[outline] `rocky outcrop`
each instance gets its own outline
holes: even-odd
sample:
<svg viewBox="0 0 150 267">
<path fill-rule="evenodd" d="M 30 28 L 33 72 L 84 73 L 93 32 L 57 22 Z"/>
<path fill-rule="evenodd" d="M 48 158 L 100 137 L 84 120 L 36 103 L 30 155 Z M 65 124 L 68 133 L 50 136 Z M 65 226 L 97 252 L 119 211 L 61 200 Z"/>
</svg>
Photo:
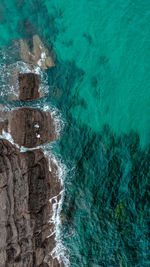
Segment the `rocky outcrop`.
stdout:
<svg viewBox="0 0 150 267">
<path fill-rule="evenodd" d="M 22 153 L 6 140 L 0 139 L 0 241 L 0 257 L 1 267 L 9 266 L 13 267 L 40 266 L 64 266 L 58 263 L 57 259 L 52 259 L 50 253 L 55 246 L 55 236 L 53 233 L 49 239 L 48 237 L 53 231 L 54 225 L 50 224 L 49 221 L 52 215 L 52 205 L 49 200 L 60 193 L 61 189 L 60 183 L 56 174 L 56 170 L 57 166 L 51 163 L 51 173 L 49 170 L 48 161 L 41 150 L 28 151 L 24 153 Z"/>
<path fill-rule="evenodd" d="M 22 73 L 22 70 L 18 68 L 18 70 L 15 65 L 9 65 L 7 68 L 7 72 L 5 69 L 4 78 L 4 83 L 10 84 L 9 85 L 3 87 L 1 91 L 1 95 L 5 96 L 5 100 L 6 99 L 10 101 L 18 100 L 25 101 L 30 101 L 37 100 L 44 96 L 45 95 L 44 88 L 44 83 L 40 81 L 39 76 L 33 71 L 35 70 L 33 64 L 27 64 L 23 65 L 21 62 L 20 64 L 22 68 L 26 68 L 27 73 Z"/>
<path fill-rule="evenodd" d="M 50 142 L 54 141 L 58 138 L 57 137 L 55 129 L 54 121 L 50 113 L 39 110 L 37 110 L 30 108 L 19 108 L 21 109 L 14 110 L 12 114 L 12 117 L 10 125 L 10 132 L 15 143 L 16 143 L 20 146 L 22 146 L 30 148 L 34 147 Z"/>
<path fill-rule="evenodd" d="M 31 108 L 25 107 L 26 108 L 22 108 L 10 111 L 1 111 L 0 113 L 0 117 L 2 118 L 0 122 L 0 133 L 2 134 L 3 129 L 6 133 L 8 132 L 10 133 L 15 143 L 19 145 L 20 147 L 23 146 L 29 148 L 37 147 L 46 143 L 54 141 L 58 139 L 58 136 L 55 129 L 55 125 L 54 120 L 50 112 L 45 112 L 41 110 L 36 110 Z"/>
<path fill-rule="evenodd" d="M 47 69 L 55 66 L 55 64 L 52 57 L 49 52 L 47 48 L 46 48 L 38 35 L 34 35 L 32 40 L 32 44 L 33 48 L 30 52 L 29 46 L 26 39 L 21 39 L 19 40 L 20 48 L 20 56 L 22 60 L 28 63 L 32 63 L 32 64 L 36 65 L 42 69 Z"/>
<path fill-rule="evenodd" d="M 53 250 L 56 246 L 55 216 L 56 216 L 61 195 L 62 187 L 58 175 L 58 168 L 55 162 L 47 158 L 42 149 L 37 149 L 37 147 L 46 143 L 54 141 L 58 138 L 53 116 L 48 112 L 28 107 L 21 107 L 17 109 L 5 110 L 3 107 L 0 112 L 0 135 L 5 134 L 6 138 L 8 135 L 12 143 L 4 139 L 0 139 L 0 242 L 0 266 L 3 267 L 64 267 L 63 261 L 57 258 Z M 23 60 L 38 66 L 44 69 L 54 66 L 54 63 L 39 37 L 36 34 L 33 38 L 33 46 L 32 53 L 29 49 L 26 40 L 20 39 L 20 55 Z M 20 73 L 16 69 L 13 82 L 13 85 L 18 78 L 18 85 L 19 91 L 17 96 L 20 101 L 30 101 L 40 99 L 39 86 L 40 82 L 38 76 L 34 73 Z M 20 147 L 26 147 L 26 152 L 21 152 Z M 27 150 L 27 148 L 32 148 L 32 150 Z"/>
<path fill-rule="evenodd" d="M 30 101 L 39 99 L 40 97 L 39 90 L 38 92 L 39 86 L 39 79 L 38 75 L 37 75 L 33 73 L 19 73 L 18 77 L 19 89 L 19 100 L 26 101 Z"/>
</svg>

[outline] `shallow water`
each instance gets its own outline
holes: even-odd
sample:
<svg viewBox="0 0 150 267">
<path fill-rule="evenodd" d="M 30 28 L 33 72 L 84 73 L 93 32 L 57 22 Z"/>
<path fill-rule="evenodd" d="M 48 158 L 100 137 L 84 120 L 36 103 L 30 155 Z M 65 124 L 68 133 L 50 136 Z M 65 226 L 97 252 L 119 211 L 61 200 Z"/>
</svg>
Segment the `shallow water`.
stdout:
<svg viewBox="0 0 150 267">
<path fill-rule="evenodd" d="M 150 59 L 150 33 L 149 29 L 150 9 L 149 1 L 143 1 L 103 0 L 99 1 L 83 0 L 79 2 L 74 0 L 56 0 L 46 1 L 33 0 L 29 2 L 22 0 L 0 1 L 0 43 L 1 49 L 8 52 L 1 59 L 1 63 L 13 63 L 18 59 L 13 49 L 12 39 L 23 37 L 30 38 L 34 33 L 38 34 L 48 46 L 53 46 L 57 59 L 55 68 L 47 71 L 48 78 L 49 92 L 39 103 L 55 107 L 60 111 L 64 124 L 61 139 L 52 145 L 53 149 L 66 165 L 69 170 L 64 184 L 65 196 L 61 215 L 63 223 L 61 231 L 62 237 L 71 266 L 108 267 L 132 266 L 143 267 L 150 267 L 150 242 L 148 237 L 150 230 L 149 226 L 150 220 L 149 194 L 150 172 L 149 168 L 150 154 L 149 138 L 150 132 L 150 77 L 149 73 Z M 0 84 L 4 83 L 0 79 Z"/>
</svg>

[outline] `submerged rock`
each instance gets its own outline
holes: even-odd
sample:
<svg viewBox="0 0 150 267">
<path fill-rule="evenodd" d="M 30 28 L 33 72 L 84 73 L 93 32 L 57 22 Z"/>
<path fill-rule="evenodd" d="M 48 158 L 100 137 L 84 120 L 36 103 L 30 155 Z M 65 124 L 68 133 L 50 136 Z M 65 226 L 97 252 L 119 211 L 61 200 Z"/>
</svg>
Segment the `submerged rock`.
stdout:
<svg viewBox="0 0 150 267">
<path fill-rule="evenodd" d="M 33 73 L 19 73 L 18 77 L 19 87 L 19 100 L 26 101 L 30 101 L 35 100 L 40 98 L 39 91 L 38 92 L 39 86 L 39 79 L 38 75 L 37 75 Z"/>
<path fill-rule="evenodd" d="M 1 267 L 9 266 L 13 267 L 42 266 L 64 266 L 55 259 L 52 259 L 51 252 L 55 246 L 55 235 L 52 233 L 54 229 L 54 225 L 48 222 L 52 215 L 52 204 L 50 204 L 49 199 L 59 194 L 62 188 L 54 170 L 58 167 L 53 163 L 51 167 L 51 173 L 49 170 L 49 166 L 48 161 L 41 150 L 29 151 L 22 153 L 14 146 L 6 140 L 0 138 L 0 241 L 0 253 Z M 48 237 L 51 233 L 52 235 Z"/>
<path fill-rule="evenodd" d="M 22 39 L 19 40 L 20 46 L 20 55 L 21 59 L 28 63 L 31 63 L 38 66 L 43 69 L 47 69 L 55 66 L 55 64 L 47 48 L 46 48 L 38 35 L 34 35 L 33 38 L 33 48 L 31 52 L 30 50 L 27 41 L 28 40 Z"/>
</svg>

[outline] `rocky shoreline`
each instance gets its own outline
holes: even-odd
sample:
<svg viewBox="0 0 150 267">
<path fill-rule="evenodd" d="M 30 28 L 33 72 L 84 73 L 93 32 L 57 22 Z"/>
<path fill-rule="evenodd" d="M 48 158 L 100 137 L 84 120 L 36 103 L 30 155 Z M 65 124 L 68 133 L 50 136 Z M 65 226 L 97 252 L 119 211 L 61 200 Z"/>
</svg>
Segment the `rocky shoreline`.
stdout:
<svg viewBox="0 0 150 267">
<path fill-rule="evenodd" d="M 49 266 L 54 267 L 64 267 L 63 260 L 59 260 L 51 254 L 56 245 L 55 234 L 55 227 L 54 223 L 51 219 L 53 215 L 53 198 L 57 196 L 60 201 L 62 188 L 61 182 L 58 176 L 58 166 L 46 157 L 42 149 L 35 149 L 39 146 L 59 139 L 55 129 L 55 124 L 52 115 L 48 112 L 34 109 L 30 107 L 21 107 L 10 111 L 0 110 L 0 134 L 9 133 L 14 141 L 15 145 L 2 138 L 0 140 L 0 238 L 1 242 L 0 247 L 0 267 L 12 266 L 17 267 Z M 39 88 L 39 76 L 33 73 L 18 73 L 19 93 L 19 101 L 30 101 L 40 99 Z M 37 35 L 34 39 L 33 55 L 31 61 L 36 58 L 36 50 L 40 53 L 38 48 L 37 39 Z M 54 62 L 50 64 L 50 58 L 40 65 L 44 68 L 54 66 Z M 26 152 L 21 152 L 21 146 L 28 148 L 32 148 L 32 150 L 26 149 Z M 23 45 L 27 48 L 26 43 L 21 40 L 21 49 L 23 49 Z M 48 54 L 48 50 L 41 48 L 42 52 Z M 21 50 L 23 56 L 27 55 L 27 51 L 23 55 L 23 50 Z M 39 60 L 39 54 L 36 59 Z"/>
</svg>

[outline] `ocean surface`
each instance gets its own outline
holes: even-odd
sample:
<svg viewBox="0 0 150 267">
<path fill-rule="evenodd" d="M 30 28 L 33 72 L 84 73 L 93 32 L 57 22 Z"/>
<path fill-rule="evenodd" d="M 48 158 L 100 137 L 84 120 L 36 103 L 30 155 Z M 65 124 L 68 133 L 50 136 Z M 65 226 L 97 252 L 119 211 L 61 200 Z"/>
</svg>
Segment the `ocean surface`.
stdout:
<svg viewBox="0 0 150 267">
<path fill-rule="evenodd" d="M 38 34 L 47 47 L 53 47 L 56 60 L 56 67 L 47 70 L 47 95 L 37 104 L 48 106 L 58 110 L 63 126 L 60 140 L 50 145 L 52 150 L 67 168 L 67 173 L 64 179 L 64 198 L 61 213 L 62 226 L 60 228 L 60 237 L 65 248 L 65 253 L 71 267 L 150 267 L 150 261 L 150 23 L 150 1 L 146 0 L 141 1 L 137 0 L 77 0 L 0 0 L 0 82 L 1 96 L 0 103 L 5 103 L 9 108 L 19 105 L 5 99 L 4 95 L 12 89 L 4 83 L 3 75 L 6 65 L 15 63 L 17 59 L 13 46 L 14 40 L 20 38 L 31 38 L 34 34 Z"/>
</svg>

